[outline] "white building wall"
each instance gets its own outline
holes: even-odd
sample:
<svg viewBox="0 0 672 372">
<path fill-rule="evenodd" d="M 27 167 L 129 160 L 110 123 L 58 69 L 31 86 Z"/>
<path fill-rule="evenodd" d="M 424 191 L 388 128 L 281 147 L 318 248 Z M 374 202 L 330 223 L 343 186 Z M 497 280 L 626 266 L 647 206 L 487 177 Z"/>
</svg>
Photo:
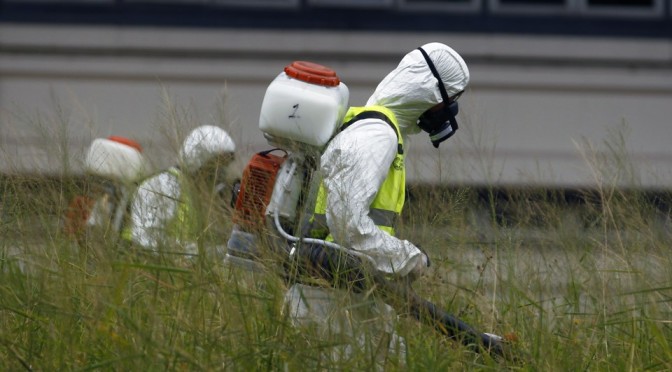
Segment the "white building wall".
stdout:
<svg viewBox="0 0 672 372">
<path fill-rule="evenodd" d="M 93 137 L 113 135 L 130 136 L 143 144 L 157 169 L 172 164 L 178 141 L 188 128 L 204 123 L 223 122 L 239 144 L 241 168 L 252 152 L 269 148 L 257 127 L 260 106 L 267 85 L 291 60 L 309 60 L 333 67 L 351 90 L 351 105 L 362 105 L 378 83 L 408 51 L 430 41 L 443 41 L 461 53 L 471 69 L 472 83 L 460 102 L 461 129 L 455 137 L 435 151 L 423 133 L 412 139 L 407 163 L 411 181 L 508 185 L 543 184 L 562 186 L 594 186 L 606 177 L 631 186 L 672 187 L 672 41 L 660 40 L 482 35 L 469 34 L 306 32 L 297 31 L 201 30 L 141 28 L 5 25 L 0 25 L 0 172 L 62 172 L 64 148 L 69 150 L 67 158 L 74 171 L 79 171 L 81 154 Z M 610 143 L 613 148 L 619 135 L 624 135 L 627 155 L 634 172 L 623 174 L 599 161 L 585 161 Z M 223 93 L 225 105 L 217 104 Z"/>
</svg>

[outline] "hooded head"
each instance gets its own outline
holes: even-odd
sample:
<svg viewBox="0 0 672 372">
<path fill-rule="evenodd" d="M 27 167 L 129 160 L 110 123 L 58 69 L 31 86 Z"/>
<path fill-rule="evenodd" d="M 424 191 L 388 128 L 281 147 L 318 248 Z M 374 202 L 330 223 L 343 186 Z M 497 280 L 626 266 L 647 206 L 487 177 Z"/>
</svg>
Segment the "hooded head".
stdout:
<svg viewBox="0 0 672 372">
<path fill-rule="evenodd" d="M 194 172 L 200 169 L 203 165 L 221 155 L 233 155 L 235 148 L 235 143 L 227 133 L 222 129 L 218 127 L 210 125 L 206 125 L 195 128 L 185 139 L 179 154 L 179 161 L 180 165 L 190 172 Z"/>
<path fill-rule="evenodd" d="M 367 105 L 381 105 L 391 110 L 396 116 L 403 134 L 411 134 L 418 133 L 421 129 L 418 125 L 419 118 L 428 110 L 443 102 L 447 109 L 450 102 L 445 102 L 441 90 L 441 83 L 445 88 L 445 92 L 451 99 L 464 91 L 468 84 L 470 76 L 468 68 L 461 56 L 451 48 L 441 43 L 434 42 L 426 44 L 421 47 L 434 66 L 434 72 L 419 47 L 405 55 L 397 67 L 392 71 L 380 82 L 372 96 L 368 100 Z M 440 83 L 435 74 L 441 77 Z M 456 114 L 456 105 L 453 110 Z"/>
</svg>

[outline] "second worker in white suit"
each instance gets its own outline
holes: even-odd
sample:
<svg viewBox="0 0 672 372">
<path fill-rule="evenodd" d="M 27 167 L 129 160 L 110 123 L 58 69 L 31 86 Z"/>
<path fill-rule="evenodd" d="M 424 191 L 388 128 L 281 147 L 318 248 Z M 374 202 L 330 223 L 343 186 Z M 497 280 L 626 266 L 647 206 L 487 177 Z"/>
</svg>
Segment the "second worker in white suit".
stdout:
<svg viewBox="0 0 672 372">
<path fill-rule="evenodd" d="M 206 125 L 196 128 L 186 137 L 178 156 L 178 164 L 144 181 L 138 188 L 132 206 L 129 226 L 123 237 L 140 247 L 156 252 L 183 254 L 191 256 L 198 254 L 198 241 L 204 232 L 206 224 L 203 220 L 204 210 L 212 207 L 211 199 L 207 200 L 199 199 L 198 185 L 206 185 L 210 192 L 207 198 L 216 197 L 216 187 L 224 182 L 228 166 L 234 160 L 235 143 L 226 131 L 216 126 Z"/>
</svg>

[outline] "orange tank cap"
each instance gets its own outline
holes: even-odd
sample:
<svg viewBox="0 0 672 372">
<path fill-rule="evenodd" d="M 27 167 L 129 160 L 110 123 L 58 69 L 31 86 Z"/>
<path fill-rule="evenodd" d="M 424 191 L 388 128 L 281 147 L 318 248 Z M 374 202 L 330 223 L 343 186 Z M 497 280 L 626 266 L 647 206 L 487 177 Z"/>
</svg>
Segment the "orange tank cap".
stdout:
<svg viewBox="0 0 672 372">
<path fill-rule="evenodd" d="M 331 87 L 340 85 L 340 80 L 335 71 L 325 66 L 316 63 L 305 61 L 295 61 L 286 66 L 284 70 L 287 75 L 298 80 L 318 85 Z"/>
<path fill-rule="evenodd" d="M 112 141 L 120 143 L 126 145 L 135 149 L 139 152 L 142 152 L 143 150 L 140 144 L 137 142 L 133 140 L 124 137 L 118 136 L 109 136 L 108 139 Z"/>
</svg>

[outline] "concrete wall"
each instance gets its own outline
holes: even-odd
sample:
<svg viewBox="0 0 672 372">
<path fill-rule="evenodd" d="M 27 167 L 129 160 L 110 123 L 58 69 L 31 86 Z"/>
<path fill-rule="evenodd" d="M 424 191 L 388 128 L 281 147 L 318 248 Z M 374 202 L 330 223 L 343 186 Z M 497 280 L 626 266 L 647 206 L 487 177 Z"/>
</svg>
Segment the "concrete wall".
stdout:
<svg viewBox="0 0 672 372">
<path fill-rule="evenodd" d="M 179 139 L 189 127 L 205 123 L 220 123 L 230 131 L 241 148 L 241 167 L 252 152 L 269 148 L 257 127 L 260 106 L 267 85 L 290 61 L 303 59 L 323 63 L 335 69 L 351 90 L 351 105 L 363 104 L 378 83 L 409 50 L 429 41 L 443 41 L 461 53 L 471 69 L 472 83 L 460 102 L 461 130 L 437 152 L 423 133 L 411 139 L 408 164 L 410 180 L 425 182 L 512 185 L 594 186 L 602 182 L 651 187 L 672 187 L 672 41 L 666 40 L 552 37 L 430 33 L 372 33 L 180 29 L 12 25 L 1 24 L 0 33 L 0 172 L 60 172 L 65 162 L 78 172 L 82 153 L 92 138 L 114 134 L 132 137 L 141 142 L 157 168 L 172 164 Z M 601 158 L 611 148 L 619 157 Z M 630 166 L 612 167 L 618 160 Z M 620 137 L 626 150 L 620 149 Z"/>
</svg>

